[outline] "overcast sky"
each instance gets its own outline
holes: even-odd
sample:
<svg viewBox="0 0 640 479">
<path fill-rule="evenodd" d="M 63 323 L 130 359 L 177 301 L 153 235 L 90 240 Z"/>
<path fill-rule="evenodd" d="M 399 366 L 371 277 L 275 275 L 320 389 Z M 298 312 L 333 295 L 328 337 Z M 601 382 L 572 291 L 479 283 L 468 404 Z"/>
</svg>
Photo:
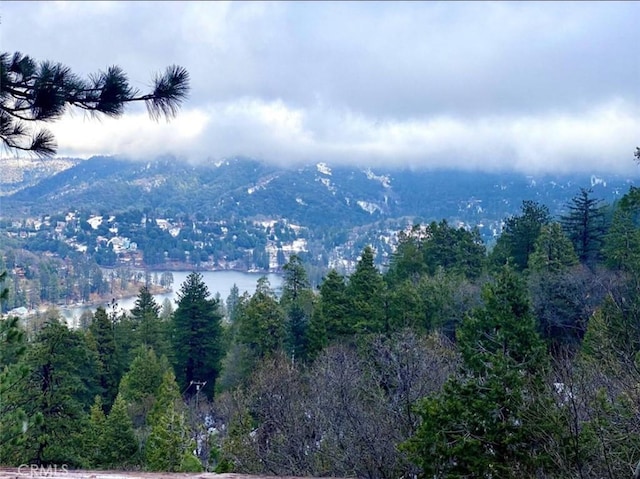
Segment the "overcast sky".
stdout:
<svg viewBox="0 0 640 479">
<path fill-rule="evenodd" d="M 144 90 L 155 73 L 174 63 L 186 67 L 192 78 L 192 94 L 175 121 L 154 123 L 143 109 L 131 109 L 121 120 L 89 120 L 80 112 L 53 125 L 61 155 L 121 154 L 142 157 L 170 153 L 194 161 L 214 161 L 237 154 L 287 164 L 316 162 L 437 167 L 441 166 L 491 170 L 517 170 L 531 173 L 576 171 L 637 172 L 632 153 L 640 143 L 640 2 L 495 2 L 371 2 L 268 3 L 264 2 L 1 2 L 0 40 L 3 51 L 20 51 L 36 58 L 62 62 L 80 74 L 90 74 L 115 63 L 125 69 L 134 86 Z"/>
</svg>

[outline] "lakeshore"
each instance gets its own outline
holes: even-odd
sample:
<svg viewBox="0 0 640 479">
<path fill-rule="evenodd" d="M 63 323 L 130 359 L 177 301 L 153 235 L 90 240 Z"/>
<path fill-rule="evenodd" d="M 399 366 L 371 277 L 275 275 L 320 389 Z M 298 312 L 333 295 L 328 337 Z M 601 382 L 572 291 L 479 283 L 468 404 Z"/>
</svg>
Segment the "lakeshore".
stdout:
<svg viewBox="0 0 640 479">
<path fill-rule="evenodd" d="M 212 297 L 218 297 L 224 304 L 234 284 L 238 287 L 240 296 L 245 292 L 253 295 L 259 278 L 266 277 L 276 293 L 280 290 L 282 282 L 282 275 L 275 273 L 247 272 L 228 270 L 220 270 L 216 271 L 199 271 Z M 107 297 L 99 301 L 86 304 L 67 306 L 57 306 L 61 314 L 70 325 L 75 325 L 84 311 L 94 312 L 100 305 L 106 308 L 115 308 L 118 312 L 129 311 L 134 307 L 139 288 L 133 294 L 119 297 Z M 172 307 L 175 308 L 181 286 L 192 271 L 171 271 L 173 278 L 172 290 L 156 292 L 152 291 L 153 296 L 158 305 L 162 306 L 165 300 L 169 300 Z"/>
</svg>

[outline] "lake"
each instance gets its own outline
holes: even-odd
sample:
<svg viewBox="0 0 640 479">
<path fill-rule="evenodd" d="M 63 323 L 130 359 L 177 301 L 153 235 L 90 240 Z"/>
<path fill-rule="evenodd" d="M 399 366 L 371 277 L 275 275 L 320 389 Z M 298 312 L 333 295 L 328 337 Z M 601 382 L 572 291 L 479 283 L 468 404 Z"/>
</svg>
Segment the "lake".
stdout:
<svg viewBox="0 0 640 479">
<path fill-rule="evenodd" d="M 221 300 L 225 302 L 234 284 L 236 284 L 241 296 L 245 291 L 250 294 L 254 294 L 259 277 L 266 276 L 274 290 L 278 292 L 282 285 L 282 276 L 274 273 L 250 273 L 234 271 L 207 271 L 200 272 L 212 298 L 219 292 Z M 154 295 L 156 301 L 161 307 L 165 298 L 170 299 L 175 311 L 177 296 L 190 271 L 172 271 L 174 280 L 173 287 L 173 292 L 164 294 Z M 71 326 L 76 326 L 79 318 L 85 310 L 95 311 L 96 306 L 81 306 L 70 308 L 64 308 L 60 310 L 61 314 Z M 119 310 L 130 310 L 135 306 L 136 296 L 117 300 Z M 105 303 L 106 307 L 111 306 Z"/>
</svg>

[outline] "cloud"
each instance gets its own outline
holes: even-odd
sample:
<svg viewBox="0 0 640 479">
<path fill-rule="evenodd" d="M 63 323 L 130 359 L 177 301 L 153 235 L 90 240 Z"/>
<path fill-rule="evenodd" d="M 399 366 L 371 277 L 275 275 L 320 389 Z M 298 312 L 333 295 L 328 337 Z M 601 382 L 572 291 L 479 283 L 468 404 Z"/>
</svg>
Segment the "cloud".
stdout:
<svg viewBox="0 0 640 479">
<path fill-rule="evenodd" d="M 206 114 L 199 110 L 187 110 L 170 122 L 154 122 L 143 112 L 125 115 L 119 118 L 93 118 L 87 115 L 69 115 L 55 123 L 46 126 L 56 137 L 58 144 L 58 155 L 87 158 L 95 155 L 123 155 L 136 159 L 147 159 L 153 156 L 168 154 L 179 156 L 195 141 L 201 141 L 208 121 Z"/>
<path fill-rule="evenodd" d="M 244 155 L 289 164 L 316 160 L 416 167 L 450 166 L 477 169 L 543 171 L 586 169 L 633 171 L 632 152 L 639 142 L 640 78 L 636 36 L 640 2 L 96 2 L 2 2 L 2 48 L 22 51 L 41 59 L 59 60 L 84 75 L 115 63 L 127 70 L 134 86 L 144 90 L 154 73 L 173 63 L 185 66 L 192 76 L 192 94 L 179 118 L 167 125 L 152 123 L 137 109 L 118 121 L 104 120 L 97 125 L 77 116 L 54 125 L 62 151 L 75 154 L 118 153 L 140 156 L 171 152 L 195 161 L 225 156 Z"/>
<path fill-rule="evenodd" d="M 640 116 L 637 108 L 622 101 L 616 101 L 596 106 L 576 116 L 559 113 L 525 116 L 498 116 L 466 119 L 450 116 L 382 121 L 346 110 L 331 110 L 320 106 L 310 109 L 289 106 L 281 100 L 267 102 L 253 98 L 245 98 L 238 101 L 212 104 L 202 109 L 185 111 L 171 123 L 154 123 L 142 114 L 128 115 L 118 120 L 107 120 L 97 123 L 81 118 L 65 119 L 56 124 L 54 130 L 65 154 L 86 156 L 98 153 L 120 153 L 143 158 L 169 152 L 193 161 L 216 161 L 221 158 L 243 155 L 287 165 L 320 161 L 366 165 L 387 166 L 393 164 L 414 168 L 436 168 L 445 166 L 459 169 L 500 171 L 515 170 L 530 173 L 565 172 L 573 171 L 629 173 L 633 170 L 632 153 L 640 126 Z"/>
</svg>

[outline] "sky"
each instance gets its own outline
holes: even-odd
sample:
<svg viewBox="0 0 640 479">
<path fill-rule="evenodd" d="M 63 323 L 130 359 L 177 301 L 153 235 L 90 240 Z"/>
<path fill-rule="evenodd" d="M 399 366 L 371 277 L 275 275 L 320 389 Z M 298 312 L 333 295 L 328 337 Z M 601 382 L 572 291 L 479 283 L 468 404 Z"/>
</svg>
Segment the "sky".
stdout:
<svg viewBox="0 0 640 479">
<path fill-rule="evenodd" d="M 27 53 L 36 59 L 60 62 L 85 76 L 116 64 L 126 71 L 133 86 L 145 91 L 154 75 L 173 63 L 185 67 L 190 72 L 192 92 L 177 118 L 169 122 L 151 120 L 143 107 L 132 107 L 120 119 L 91 119 L 76 110 L 48 127 L 57 135 L 60 156 L 87 157 L 96 154 L 115 154 L 144 159 L 169 153 L 191 162 L 213 162 L 239 155 L 292 166 L 320 162 L 378 167 L 443 168 L 534 173 L 599 172 L 631 174 L 640 170 L 633 160 L 634 147 L 640 146 L 640 2 L 125 2 L 19 2 L 0 2 L 0 43 L 2 51 Z"/>
</svg>

